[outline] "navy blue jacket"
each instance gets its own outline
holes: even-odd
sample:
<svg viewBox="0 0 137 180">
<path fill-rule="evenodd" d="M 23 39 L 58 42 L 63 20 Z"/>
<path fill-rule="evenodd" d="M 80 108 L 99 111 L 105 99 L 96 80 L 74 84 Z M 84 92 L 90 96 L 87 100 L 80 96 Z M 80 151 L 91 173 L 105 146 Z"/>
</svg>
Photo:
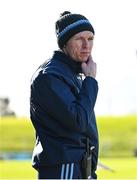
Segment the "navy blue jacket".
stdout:
<svg viewBox="0 0 137 180">
<path fill-rule="evenodd" d="M 98 135 L 95 116 L 94 112 L 94 108 L 97 96 L 98 89 L 98 85 L 96 80 L 91 77 L 86 77 L 83 81 L 78 74 L 81 72 L 81 64 L 73 60 L 60 51 L 55 51 L 53 56 L 49 62 L 41 65 L 32 77 L 31 86 L 30 106 L 30 110 L 31 120 L 33 124 L 36 131 L 36 143 L 33 154 L 32 159 L 33 167 L 37 169 L 41 166 L 47 166 L 71 162 L 77 162 L 81 160 L 86 150 L 86 138 L 88 137 L 90 140 L 90 145 L 94 145 L 95 147 L 93 158 L 93 166 L 94 170 L 96 169 L 98 156 Z"/>
</svg>

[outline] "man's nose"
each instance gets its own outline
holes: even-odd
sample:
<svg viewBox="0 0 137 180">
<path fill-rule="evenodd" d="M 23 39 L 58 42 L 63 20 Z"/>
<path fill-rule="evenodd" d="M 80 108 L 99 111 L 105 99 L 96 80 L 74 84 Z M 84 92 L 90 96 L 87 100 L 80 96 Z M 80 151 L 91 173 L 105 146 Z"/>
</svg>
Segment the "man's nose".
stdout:
<svg viewBox="0 0 137 180">
<path fill-rule="evenodd" d="M 89 45 L 89 44 L 88 40 L 84 39 L 83 42 L 83 48 L 87 48 Z"/>
</svg>

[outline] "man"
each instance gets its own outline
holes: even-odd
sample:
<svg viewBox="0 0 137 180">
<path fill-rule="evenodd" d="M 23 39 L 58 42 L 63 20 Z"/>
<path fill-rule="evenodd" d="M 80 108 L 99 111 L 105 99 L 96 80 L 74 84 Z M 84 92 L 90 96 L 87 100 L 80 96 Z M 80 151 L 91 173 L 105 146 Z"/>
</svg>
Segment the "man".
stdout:
<svg viewBox="0 0 137 180">
<path fill-rule="evenodd" d="M 96 179 L 97 177 L 95 172 L 96 170 L 98 158 L 98 135 L 94 110 L 98 89 L 98 85 L 95 79 L 96 75 L 96 65 L 92 59 L 91 53 L 93 45 L 94 33 L 93 27 L 85 16 L 78 14 L 73 14 L 67 11 L 65 11 L 56 23 L 56 33 L 59 50 L 54 52 L 53 56 L 50 60 L 39 67 L 32 79 L 31 86 L 30 109 L 31 119 L 36 132 L 36 143 L 32 158 L 32 164 L 34 168 L 38 170 L 38 179 L 77 179 L 88 178 L 89 175 L 91 179 Z M 83 163 L 87 161 L 87 156 L 88 152 L 91 160 L 90 165 L 90 174 L 87 174 L 87 166 Z M 90 155 L 90 147 L 94 147 L 94 149 Z M 85 75 L 83 80 L 81 74 Z"/>
</svg>

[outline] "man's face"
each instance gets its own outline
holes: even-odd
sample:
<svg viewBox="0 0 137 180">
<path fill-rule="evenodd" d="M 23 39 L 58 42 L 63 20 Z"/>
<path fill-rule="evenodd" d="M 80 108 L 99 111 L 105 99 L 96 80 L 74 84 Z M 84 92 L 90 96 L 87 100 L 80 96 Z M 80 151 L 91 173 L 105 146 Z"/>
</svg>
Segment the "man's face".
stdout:
<svg viewBox="0 0 137 180">
<path fill-rule="evenodd" d="M 93 41 L 94 37 L 93 33 L 89 31 L 84 31 L 79 33 L 78 33 L 71 38 L 69 40 L 67 43 L 65 48 L 63 49 L 65 53 L 71 57 L 74 61 L 81 62 L 86 62 L 91 54 L 92 49 L 93 45 Z"/>
</svg>

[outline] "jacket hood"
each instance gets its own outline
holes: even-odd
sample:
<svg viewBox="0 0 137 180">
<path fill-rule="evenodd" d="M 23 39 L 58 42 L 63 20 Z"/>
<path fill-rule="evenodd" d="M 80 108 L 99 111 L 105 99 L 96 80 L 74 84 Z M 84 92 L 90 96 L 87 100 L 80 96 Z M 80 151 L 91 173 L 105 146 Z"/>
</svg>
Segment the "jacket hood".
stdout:
<svg viewBox="0 0 137 180">
<path fill-rule="evenodd" d="M 71 68 L 73 72 L 77 74 L 82 73 L 81 62 L 77 62 L 75 61 L 64 53 L 65 52 L 59 51 L 54 51 L 54 53 L 52 59 L 60 60 L 61 61 L 66 64 Z"/>
</svg>

